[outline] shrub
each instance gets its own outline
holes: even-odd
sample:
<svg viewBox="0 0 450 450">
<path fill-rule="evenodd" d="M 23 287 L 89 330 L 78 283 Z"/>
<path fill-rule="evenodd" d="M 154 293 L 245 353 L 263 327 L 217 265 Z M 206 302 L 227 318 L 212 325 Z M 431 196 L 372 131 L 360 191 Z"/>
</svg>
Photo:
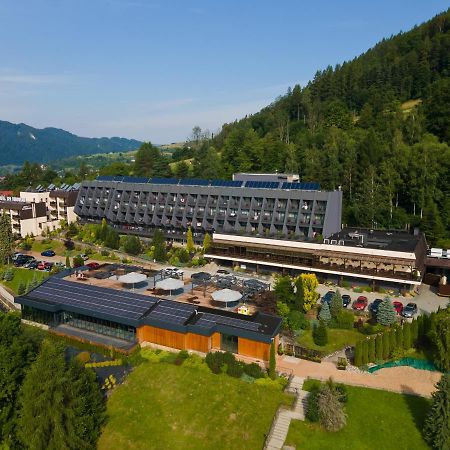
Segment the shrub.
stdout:
<svg viewBox="0 0 450 450">
<path fill-rule="evenodd" d="M 287 318 L 288 325 L 291 330 L 298 330 L 302 329 L 305 330 L 310 328 L 310 323 L 308 319 L 306 318 L 305 314 L 299 311 L 290 311 Z"/>
<path fill-rule="evenodd" d="M 8 268 L 5 272 L 3 278 L 6 281 L 12 281 L 14 277 L 14 272 L 10 269 Z"/>
<path fill-rule="evenodd" d="M 80 267 L 84 265 L 84 261 L 82 257 L 79 255 L 78 255 L 73 258 L 73 267 L 75 268 Z"/>
<path fill-rule="evenodd" d="M 343 309 L 343 301 L 339 290 L 336 290 L 335 294 L 332 296 L 330 308 L 331 316 L 335 319 L 337 318 L 339 314 Z"/>
<path fill-rule="evenodd" d="M 314 327 L 313 334 L 313 339 L 315 344 L 319 346 L 325 346 L 328 342 L 328 336 L 327 329 L 325 323 L 321 320 L 319 323 L 319 325 Z"/>
<path fill-rule="evenodd" d="M 244 367 L 244 373 L 249 376 L 256 379 L 264 377 L 264 373 L 261 367 L 256 363 L 252 363 L 250 364 L 246 364 Z"/>
<path fill-rule="evenodd" d="M 235 360 L 234 363 L 227 365 L 227 368 L 226 373 L 230 376 L 237 378 L 239 378 L 243 375 L 244 371 L 244 368 L 242 363 L 238 361 Z"/>
<path fill-rule="evenodd" d="M 209 352 L 206 356 L 205 361 L 208 366 L 213 373 L 217 374 L 221 373 L 221 367 L 223 363 L 222 353 L 218 352 Z"/>
<path fill-rule="evenodd" d="M 319 319 L 323 322 L 327 324 L 331 321 L 332 316 L 331 315 L 330 308 L 327 302 L 324 302 L 321 307 L 319 314 Z"/>
<path fill-rule="evenodd" d="M 306 413 L 305 415 L 308 420 L 312 422 L 318 422 L 319 420 L 318 397 L 319 391 L 319 387 L 315 386 L 310 392 L 307 398 L 307 404 Z"/>
<path fill-rule="evenodd" d="M 108 250 L 102 249 L 100 253 L 101 255 L 102 256 L 107 257 L 111 254 L 110 253 Z"/>
<path fill-rule="evenodd" d="M 21 283 L 19 284 L 17 292 L 19 296 L 25 294 L 27 288 L 25 284 L 23 282 L 19 282 Z"/>
<path fill-rule="evenodd" d="M 270 348 L 269 367 L 268 375 L 273 381 L 276 377 L 276 364 L 275 347 L 274 342 L 272 342 Z"/>
<path fill-rule="evenodd" d="M 375 338 L 370 338 L 368 342 L 369 342 L 368 357 L 368 362 L 374 362 L 376 359 L 376 345 Z"/>
<path fill-rule="evenodd" d="M 344 411 L 342 403 L 339 401 L 340 395 L 338 391 L 331 386 L 327 384 L 320 391 L 318 395 L 317 400 L 320 422 L 327 431 L 337 431 L 343 428 L 346 424 L 346 415 Z"/>
<path fill-rule="evenodd" d="M 76 357 L 77 360 L 83 364 L 85 364 L 89 362 L 91 357 L 90 353 L 87 351 L 81 351 Z"/>
<path fill-rule="evenodd" d="M 338 314 L 336 318 L 331 321 L 330 326 L 334 328 L 345 329 L 352 329 L 354 325 L 354 314 L 350 311 L 348 311 L 344 309 L 342 309 Z"/>
</svg>

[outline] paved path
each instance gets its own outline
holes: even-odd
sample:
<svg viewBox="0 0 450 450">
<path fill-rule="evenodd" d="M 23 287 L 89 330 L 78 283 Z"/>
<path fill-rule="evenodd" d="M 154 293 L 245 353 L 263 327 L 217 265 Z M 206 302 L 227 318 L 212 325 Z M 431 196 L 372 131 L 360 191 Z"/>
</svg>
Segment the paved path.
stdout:
<svg viewBox="0 0 450 450">
<path fill-rule="evenodd" d="M 277 361 L 277 369 L 282 372 L 284 369 L 298 377 L 318 379 L 324 381 L 332 377 L 334 381 L 350 385 L 358 386 L 391 391 L 406 394 L 421 395 L 419 396 L 430 397 L 435 388 L 435 384 L 439 381 L 441 374 L 436 372 L 415 369 L 411 367 L 399 367 L 382 369 L 372 374 L 371 373 L 347 370 L 345 371 L 337 370 L 336 365 L 331 362 L 327 362 L 317 363 L 305 360 L 282 356 L 278 356 Z"/>
<path fill-rule="evenodd" d="M 286 390 L 288 392 L 295 394 L 296 398 L 293 409 L 289 409 L 279 408 L 276 415 L 265 446 L 265 450 L 280 450 L 283 448 L 288 432 L 291 420 L 293 419 L 304 420 L 305 416 L 308 392 L 302 390 L 304 379 L 300 377 L 294 376 L 291 380 Z"/>
</svg>

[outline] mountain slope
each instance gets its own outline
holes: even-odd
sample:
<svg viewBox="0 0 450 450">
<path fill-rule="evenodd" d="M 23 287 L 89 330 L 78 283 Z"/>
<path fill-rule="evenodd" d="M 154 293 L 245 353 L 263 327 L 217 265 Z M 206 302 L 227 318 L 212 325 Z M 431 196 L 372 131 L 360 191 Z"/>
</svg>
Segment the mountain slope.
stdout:
<svg viewBox="0 0 450 450">
<path fill-rule="evenodd" d="M 76 155 L 134 150 L 140 146 L 141 142 L 136 140 L 117 137 L 107 138 L 92 138 L 80 137 L 61 129 L 51 128 L 37 129 L 22 123 L 20 124 L 15 124 L 5 121 L 0 121 L 0 157 L 1 165 L 13 164 L 19 165 L 27 160 L 35 162 L 43 163 Z"/>
</svg>

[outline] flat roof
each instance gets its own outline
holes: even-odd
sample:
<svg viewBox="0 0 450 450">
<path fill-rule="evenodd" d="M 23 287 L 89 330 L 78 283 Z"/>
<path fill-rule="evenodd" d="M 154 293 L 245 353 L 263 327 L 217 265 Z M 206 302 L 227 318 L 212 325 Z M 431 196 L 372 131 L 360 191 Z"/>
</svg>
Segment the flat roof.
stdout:
<svg viewBox="0 0 450 450">
<path fill-rule="evenodd" d="M 347 227 L 328 237 L 328 241 L 335 240 L 339 245 L 339 241 L 343 241 L 344 245 L 348 247 L 356 247 L 403 252 L 414 252 L 418 243 L 423 239 L 423 234 L 419 232 L 418 234 L 412 234 L 407 231 L 401 230 L 382 230 Z"/>
<path fill-rule="evenodd" d="M 247 316 L 228 311 L 193 305 L 125 291 L 69 281 L 53 275 L 35 289 L 22 296 L 16 298 L 16 303 L 52 312 L 64 311 L 78 313 L 91 317 L 98 318 L 136 327 L 147 325 L 184 333 L 190 332 L 209 336 L 215 332 L 230 334 L 264 342 L 270 342 L 271 338 L 277 335 L 281 327 L 282 318 L 259 312 L 251 316 Z"/>
</svg>

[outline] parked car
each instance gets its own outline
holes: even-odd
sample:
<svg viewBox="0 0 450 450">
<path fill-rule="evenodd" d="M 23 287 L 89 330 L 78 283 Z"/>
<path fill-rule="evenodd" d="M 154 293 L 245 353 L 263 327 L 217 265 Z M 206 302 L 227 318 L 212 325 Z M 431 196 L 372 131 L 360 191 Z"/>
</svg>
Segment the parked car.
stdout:
<svg viewBox="0 0 450 450">
<path fill-rule="evenodd" d="M 45 251 L 41 252 L 41 256 L 50 257 L 56 256 L 54 255 L 56 254 L 53 250 L 49 249 L 47 250 L 43 250 Z"/>
<path fill-rule="evenodd" d="M 353 303 L 352 308 L 359 311 L 364 311 L 366 308 L 368 304 L 368 300 L 367 297 L 363 296 L 359 296 L 355 302 Z"/>
<path fill-rule="evenodd" d="M 12 254 L 12 260 L 14 261 L 18 258 L 16 257 L 22 256 L 26 256 L 23 253 L 19 252 L 14 252 L 13 256 Z"/>
<path fill-rule="evenodd" d="M 379 299 L 376 299 L 371 303 L 369 308 L 371 313 L 372 313 L 376 315 L 378 312 L 379 307 L 383 300 L 378 298 Z"/>
<path fill-rule="evenodd" d="M 89 257 L 85 254 L 81 254 L 79 255 L 83 260 L 84 261 L 85 261 L 89 259 Z"/>
<path fill-rule="evenodd" d="M 41 262 L 37 260 L 33 260 L 29 262 L 23 267 L 25 267 L 29 269 L 37 269 L 38 265 Z"/>
<path fill-rule="evenodd" d="M 323 296 L 321 301 L 322 303 L 322 304 L 326 302 L 329 306 L 330 305 L 332 298 L 335 293 L 335 291 L 330 290 Z"/>
<path fill-rule="evenodd" d="M 37 269 L 40 270 L 45 270 L 45 261 L 40 261 L 37 266 Z"/>
<path fill-rule="evenodd" d="M 91 263 L 87 263 L 86 265 L 89 269 L 90 270 L 95 270 L 99 268 L 100 266 L 100 264 L 96 262 L 89 262 Z"/>
<path fill-rule="evenodd" d="M 343 305 L 346 309 L 351 302 L 351 298 L 350 295 L 347 294 L 343 294 L 342 297 Z"/>
<path fill-rule="evenodd" d="M 402 315 L 401 314 L 403 310 L 403 304 L 399 301 L 393 301 L 393 305 L 395 310 L 398 315 Z"/>
<path fill-rule="evenodd" d="M 23 266 L 27 263 L 35 259 L 33 256 L 29 255 L 18 255 L 14 261 L 14 265 L 18 267 Z"/>
<path fill-rule="evenodd" d="M 24 268 L 30 268 L 30 264 L 31 266 L 34 265 L 36 263 L 36 259 L 34 257 L 30 257 L 32 258 L 30 259 L 24 264 L 23 265 Z"/>
<path fill-rule="evenodd" d="M 406 318 L 411 318 L 418 313 L 418 309 L 417 304 L 413 303 L 408 303 L 403 309 L 401 315 Z"/>
<path fill-rule="evenodd" d="M 226 274 L 224 275 L 230 274 L 230 271 L 225 269 L 218 269 L 216 273 L 219 274 Z"/>
<path fill-rule="evenodd" d="M 52 262 L 44 262 L 44 270 L 48 271 L 52 271 L 51 270 L 54 265 L 54 263 Z"/>
</svg>

